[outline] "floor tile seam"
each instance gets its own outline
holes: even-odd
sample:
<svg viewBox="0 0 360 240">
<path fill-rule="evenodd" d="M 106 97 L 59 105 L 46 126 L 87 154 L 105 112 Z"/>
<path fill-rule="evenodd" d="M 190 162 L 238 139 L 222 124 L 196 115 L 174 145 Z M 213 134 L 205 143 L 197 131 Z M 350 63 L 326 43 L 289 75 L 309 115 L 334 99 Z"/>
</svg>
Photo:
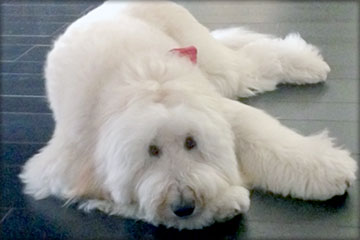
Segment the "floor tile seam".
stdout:
<svg viewBox="0 0 360 240">
<path fill-rule="evenodd" d="M 69 21 L 68 20 L 64 21 L 46 21 L 46 23 L 51 24 L 69 24 L 77 20 L 79 18 L 74 18 L 73 20 Z M 26 23 L 32 23 L 34 24 L 43 23 L 44 20 L 39 20 L 37 21 L 30 21 L 32 22 L 26 21 L 11 21 L 11 23 L 17 23 L 21 24 Z"/>
<path fill-rule="evenodd" d="M 16 13 L 12 14 L 4 14 L 2 15 L 3 19 L 6 19 L 8 17 L 39 17 L 39 15 L 31 14 L 19 14 Z M 78 17 L 79 15 L 79 13 L 75 13 L 73 14 L 60 14 L 62 15 L 54 14 L 40 14 L 41 17 Z M 16 20 L 19 21 L 21 20 Z"/>
<path fill-rule="evenodd" d="M 50 34 L 50 36 L 55 37 L 62 34 L 65 30 L 71 23 L 70 21 L 70 23 L 68 22 L 64 23 L 63 22 L 61 26 L 60 26 Z"/>
<path fill-rule="evenodd" d="M 5 98 L 47 98 L 47 96 L 45 95 L 22 95 L 18 94 L 20 95 L 14 94 L 0 94 L 0 97 Z M 34 80 L 37 81 L 42 81 L 40 80 Z"/>
<path fill-rule="evenodd" d="M 5 95 L 1 94 L 0 93 L 0 98 L 16 99 L 21 98 L 47 98 L 47 95 L 46 95 L 42 93 L 37 95 L 35 94 L 30 95 L 22 94 L 15 94 L 11 95 L 3 94 Z M 37 81 L 42 81 L 40 80 L 34 80 Z"/>
<path fill-rule="evenodd" d="M 50 47 L 53 45 L 51 44 L 34 44 L 20 43 L 18 44 L 14 43 L 16 44 L 10 43 L 6 43 L 1 45 L 3 46 L 1 47 L 8 46 L 28 46 L 43 47 Z"/>
<path fill-rule="evenodd" d="M 13 59 L 9 60 L 4 60 L 2 59 L 1 58 L 0 63 L 12 63 L 18 60 L 18 59 L 26 54 L 31 51 L 34 47 L 33 45 L 28 45 L 30 46 L 29 49 L 28 49 L 24 52 L 18 56 Z"/>
<path fill-rule="evenodd" d="M 34 75 L 39 75 L 43 76 L 45 74 L 41 73 L 12 73 L 0 72 L 0 77 L 4 76 L 5 75 L 18 75 L 22 76 L 23 74 L 23 76 Z"/>
<path fill-rule="evenodd" d="M 29 34 L 1 34 L 0 37 L 52 37 L 52 35 L 36 34 L 33 35 Z"/>
<path fill-rule="evenodd" d="M 276 86 L 296 86 L 300 87 L 307 86 L 316 86 L 321 85 L 328 86 L 326 85 L 330 83 L 328 82 L 343 82 L 352 81 L 356 82 L 359 81 L 359 78 L 346 78 L 348 77 L 342 78 L 335 78 L 329 77 L 323 82 L 311 84 L 299 84 L 301 85 L 286 83 L 282 83 L 279 85 Z"/>
<path fill-rule="evenodd" d="M 1 111 L 0 114 L 13 115 L 54 115 L 50 112 L 21 112 L 5 111 Z"/>
<path fill-rule="evenodd" d="M 28 53 L 35 48 L 35 45 L 32 46 L 32 47 L 19 56 L 15 59 L 13 61 L 15 62 Z"/>
<path fill-rule="evenodd" d="M 10 144 L 25 145 L 42 145 L 47 143 L 48 142 L 32 141 L 0 141 L 0 146 L 4 144 Z"/>
<path fill-rule="evenodd" d="M 20 114 L 24 116 L 25 115 L 52 115 L 52 112 L 48 111 L 48 112 L 41 111 L 43 112 L 23 112 L 7 111 L 5 112 L 1 111 L 0 114 L 4 114 L 13 115 L 17 114 L 20 115 Z"/>
<path fill-rule="evenodd" d="M 20 72 L 22 73 L 18 72 L 2 72 L 5 73 L 12 73 L 27 74 L 43 74 L 42 71 L 40 72 Z M 16 63 L 15 61 L 14 63 Z"/>
<path fill-rule="evenodd" d="M 306 220 L 299 222 L 295 220 L 293 221 L 278 221 L 266 220 L 262 220 L 259 218 L 251 218 L 249 217 L 247 218 L 249 222 L 268 223 L 282 224 L 295 225 L 313 225 L 314 223 L 321 224 L 327 221 L 316 221 Z M 332 227 L 351 228 L 360 228 L 360 226 L 359 225 L 355 223 L 356 224 L 347 225 L 339 223 L 335 223 L 331 224 Z"/>
<path fill-rule="evenodd" d="M 329 76 L 325 82 L 325 84 L 329 81 L 358 81 L 360 76 L 358 77 L 351 77 L 347 76 L 343 77 L 339 76 L 332 77 L 334 76 L 330 76 L 330 78 Z M 356 67 L 357 70 L 358 68 L 359 67 L 355 65 L 351 67 Z M 291 85 L 294 86 L 300 86 L 302 85 Z M 359 72 L 360 71 L 357 71 L 357 75 Z M 308 85 L 304 85 L 302 86 L 307 86 Z M 349 66 L 348 64 L 347 66 Z M 342 67 L 341 65 L 340 67 Z M 331 72 L 330 74 L 332 74 Z"/>
<path fill-rule="evenodd" d="M 37 14 L 39 15 L 33 14 L 5 14 L 3 15 L 3 19 L 5 19 L 8 17 L 46 17 L 72 17 L 75 19 L 82 15 L 78 15 L 82 13 L 85 11 L 80 11 L 82 12 L 71 14 L 58 15 L 48 14 Z M 68 20 L 60 21 L 62 22 L 52 21 L 48 21 L 44 22 L 39 20 L 36 20 L 37 23 L 47 23 L 45 24 L 52 23 L 59 23 L 68 22 Z M 8 23 L 17 23 L 22 22 L 24 21 L 18 20 L 8 20 Z"/>
<path fill-rule="evenodd" d="M 3 170 L 4 169 L 9 168 L 13 169 L 14 168 L 19 168 L 23 167 L 24 163 L 18 164 L 12 164 L 2 163 Z"/>
<path fill-rule="evenodd" d="M 41 64 L 39 63 L 44 63 L 44 61 L 45 59 L 41 61 L 34 60 L 28 61 L 18 61 L 18 59 L 14 60 L 1 60 L 0 63 L 15 63 L 13 64 L 20 63 L 32 63 L 37 64 L 37 63 Z M 32 47 L 33 48 L 36 46 Z M 21 57 L 23 57 L 22 55 Z"/>
<path fill-rule="evenodd" d="M 273 100 L 257 100 L 256 103 L 297 103 L 298 104 L 307 103 L 311 104 L 316 103 L 335 104 L 344 104 L 359 105 L 360 103 L 357 101 L 335 101 L 327 100 L 321 101 L 303 100 L 304 99 L 296 100 L 290 100 L 292 99 L 286 100 L 279 100 L 275 99 Z M 251 103 L 255 103 L 256 102 L 253 102 Z M 251 101 L 250 98 L 249 100 Z M 304 91 L 306 91 L 305 89 Z"/>
<path fill-rule="evenodd" d="M 277 119 L 281 121 L 285 120 L 286 121 L 303 122 L 327 122 L 344 123 L 358 123 L 358 120 L 342 120 L 324 119 L 301 119 L 297 118 L 295 119 L 287 118 L 277 117 L 271 114 L 269 114 L 275 117 Z M 262 109 L 266 111 L 268 109 Z"/>
<path fill-rule="evenodd" d="M 89 11 L 95 7 L 98 6 L 102 5 L 100 4 L 102 3 L 98 4 L 94 3 L 93 4 L 89 6 L 81 12 L 80 12 L 78 16 L 80 17 L 84 15 Z"/>
<path fill-rule="evenodd" d="M 10 215 L 14 208 L 12 206 L 2 218 L 1 217 L 0 224 L 3 223 L 4 220 Z"/>
<path fill-rule="evenodd" d="M 0 6 L 9 5 L 10 7 L 15 6 L 23 7 L 34 6 L 45 6 L 43 7 L 51 6 L 55 6 L 53 5 L 60 6 L 78 6 L 85 5 L 83 6 L 87 6 L 90 4 L 80 3 L 60 3 L 46 2 L 40 3 L 40 1 L 38 0 L 38 2 L 33 2 L 29 3 L 25 1 L 26 3 L 17 2 L 13 3 L 4 3 L 0 4 Z"/>
<path fill-rule="evenodd" d="M 201 21 L 201 18 L 205 16 L 205 15 L 197 15 L 197 17 L 201 23 L 201 24 L 205 25 L 209 25 L 209 24 L 213 25 L 223 24 L 227 24 L 232 25 L 228 27 L 230 27 L 236 25 L 240 27 L 243 25 L 247 24 L 272 25 L 276 25 L 280 26 L 277 24 L 286 25 L 291 25 L 293 24 L 298 26 L 298 25 L 303 23 L 306 24 L 313 24 L 313 20 L 302 20 L 296 21 L 296 19 L 291 19 L 291 21 L 286 20 L 280 21 L 282 20 L 276 21 L 278 20 L 271 21 L 270 19 L 269 21 L 263 20 L 255 21 L 257 20 L 251 21 L 240 21 L 233 22 L 231 19 L 228 23 L 228 21 L 215 21 L 217 22 L 211 21 Z M 356 24 L 356 19 L 348 19 L 350 20 L 342 19 L 338 20 L 334 19 L 330 20 L 331 21 L 324 19 L 317 19 L 317 23 L 324 24 L 329 23 L 333 23 Z"/>
</svg>

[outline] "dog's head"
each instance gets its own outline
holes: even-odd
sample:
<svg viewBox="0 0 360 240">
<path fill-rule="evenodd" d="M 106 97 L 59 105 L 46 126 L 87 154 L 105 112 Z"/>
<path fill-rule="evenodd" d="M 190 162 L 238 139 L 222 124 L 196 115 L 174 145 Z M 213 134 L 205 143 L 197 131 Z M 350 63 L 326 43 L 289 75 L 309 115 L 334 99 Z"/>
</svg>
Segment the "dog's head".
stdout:
<svg viewBox="0 0 360 240">
<path fill-rule="evenodd" d="M 162 224 L 179 228 L 198 228 L 211 224 L 219 216 L 219 200 L 227 189 L 240 183 L 237 162 L 234 150 L 234 138 L 231 127 L 221 113 L 216 97 L 193 94 L 191 90 L 184 88 L 174 87 L 175 83 L 165 83 L 159 85 L 158 79 L 151 83 L 154 87 L 145 87 L 142 94 L 136 86 L 136 93 L 130 94 L 131 88 L 124 94 L 130 96 L 124 105 L 122 100 L 117 107 L 116 101 L 108 101 L 113 103 L 108 110 L 108 114 L 101 126 L 96 150 L 97 160 L 97 170 L 104 180 L 104 187 L 117 207 L 115 213 L 145 220 L 154 224 Z M 176 81 L 191 81 L 193 74 L 184 76 Z M 197 78 L 202 77 L 195 74 Z"/>
</svg>

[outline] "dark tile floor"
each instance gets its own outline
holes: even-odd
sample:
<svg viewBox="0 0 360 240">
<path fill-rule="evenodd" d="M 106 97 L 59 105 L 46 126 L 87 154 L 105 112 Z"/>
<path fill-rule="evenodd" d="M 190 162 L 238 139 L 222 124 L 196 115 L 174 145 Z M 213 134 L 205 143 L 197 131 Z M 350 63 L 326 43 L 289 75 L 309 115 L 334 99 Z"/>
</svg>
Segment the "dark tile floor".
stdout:
<svg viewBox="0 0 360 240">
<path fill-rule="evenodd" d="M 4 0 L 1 5 L 1 157 L 0 200 L 0 239 L 7 239 L 188 239 L 213 239 L 268 238 L 272 239 L 287 238 L 334 239 L 359 238 L 359 181 L 350 189 L 347 195 L 337 197 L 325 202 L 301 201 L 272 195 L 256 191 L 252 192 L 252 205 L 249 212 L 228 222 L 216 224 L 203 230 L 191 231 L 180 231 L 158 227 L 138 221 L 108 216 L 99 212 L 85 213 L 76 209 L 76 206 L 63 207 L 61 201 L 51 198 L 40 201 L 35 201 L 21 193 L 22 186 L 17 177 L 21 165 L 44 145 L 51 135 L 54 125 L 46 100 L 42 73 L 45 55 L 55 37 L 63 31 L 67 25 L 97 5 L 101 1 L 24 1 Z M 249 99 L 243 99 L 246 103 L 261 108 L 278 117 L 285 124 L 305 134 L 314 133 L 328 127 L 331 136 L 336 137 L 338 143 L 350 149 L 354 158 L 359 159 L 358 134 L 359 80 L 358 69 L 358 6 L 356 2 L 348 1 L 304 1 L 285 2 L 269 1 L 265 2 L 219 1 L 198 2 L 194 1 L 181 2 L 204 24 L 211 29 L 228 26 L 242 25 L 258 31 L 284 36 L 287 32 L 298 31 L 308 41 L 320 47 L 323 53 L 333 70 L 327 83 L 314 86 L 281 86 L 279 90 Z"/>
</svg>

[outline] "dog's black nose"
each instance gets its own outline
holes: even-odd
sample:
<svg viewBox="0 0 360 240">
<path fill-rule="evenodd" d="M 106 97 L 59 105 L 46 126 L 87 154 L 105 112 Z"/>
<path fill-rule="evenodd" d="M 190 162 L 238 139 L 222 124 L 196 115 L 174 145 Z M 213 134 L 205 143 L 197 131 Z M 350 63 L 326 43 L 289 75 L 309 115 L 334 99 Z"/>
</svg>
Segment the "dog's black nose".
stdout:
<svg viewBox="0 0 360 240">
<path fill-rule="evenodd" d="M 195 205 L 193 204 L 185 204 L 187 205 L 182 205 L 174 207 L 172 207 L 172 210 L 176 216 L 181 217 L 185 217 L 189 216 L 193 213 L 195 209 Z"/>
</svg>

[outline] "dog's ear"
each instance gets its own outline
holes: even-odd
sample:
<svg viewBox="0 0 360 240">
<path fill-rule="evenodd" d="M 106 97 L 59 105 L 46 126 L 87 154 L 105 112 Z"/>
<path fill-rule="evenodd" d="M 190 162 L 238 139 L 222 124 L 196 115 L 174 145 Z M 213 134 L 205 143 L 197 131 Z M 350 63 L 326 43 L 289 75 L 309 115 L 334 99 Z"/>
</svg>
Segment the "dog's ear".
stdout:
<svg viewBox="0 0 360 240">
<path fill-rule="evenodd" d="M 176 53 L 180 56 L 183 56 L 189 58 L 190 61 L 194 64 L 198 63 L 197 62 L 197 51 L 196 47 L 192 46 L 188 46 L 190 47 L 179 48 L 175 48 L 170 50 L 170 52 Z"/>
</svg>

